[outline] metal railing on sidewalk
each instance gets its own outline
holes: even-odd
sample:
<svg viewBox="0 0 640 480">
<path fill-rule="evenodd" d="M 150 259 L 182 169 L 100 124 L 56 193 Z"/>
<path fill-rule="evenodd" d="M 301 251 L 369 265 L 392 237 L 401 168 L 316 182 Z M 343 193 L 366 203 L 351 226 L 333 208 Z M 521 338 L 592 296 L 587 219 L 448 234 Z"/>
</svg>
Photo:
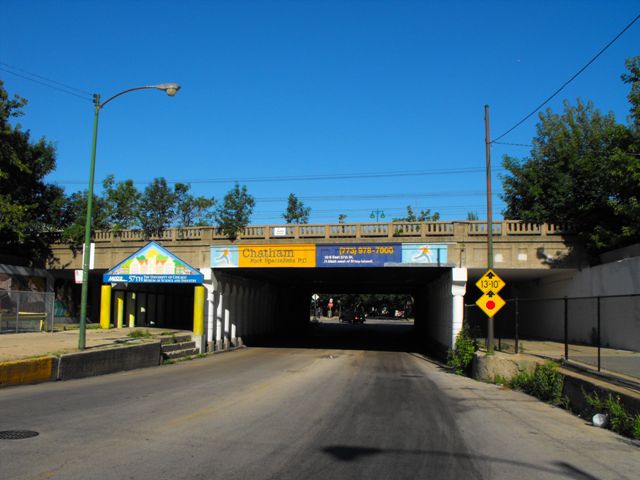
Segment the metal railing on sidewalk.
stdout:
<svg viewBox="0 0 640 480">
<path fill-rule="evenodd" d="M 551 358 L 575 362 L 600 371 L 605 371 L 640 379 L 640 294 L 573 297 L 523 298 L 508 298 L 504 307 L 495 317 L 495 350 L 515 354 L 524 352 Z M 465 322 L 479 345 L 485 343 L 486 316 L 475 304 L 465 304 Z"/>
<path fill-rule="evenodd" d="M 54 292 L 22 291 L 14 291 L 0 290 L 0 334 L 5 333 L 14 333 L 44 331 L 53 331 L 54 325 Z"/>
</svg>

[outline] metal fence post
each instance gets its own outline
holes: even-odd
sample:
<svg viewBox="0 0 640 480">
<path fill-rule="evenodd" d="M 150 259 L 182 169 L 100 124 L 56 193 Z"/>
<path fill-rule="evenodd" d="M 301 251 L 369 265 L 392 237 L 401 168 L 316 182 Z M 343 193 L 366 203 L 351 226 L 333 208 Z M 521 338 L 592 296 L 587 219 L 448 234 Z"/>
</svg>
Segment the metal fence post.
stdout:
<svg viewBox="0 0 640 480">
<path fill-rule="evenodd" d="M 518 297 L 516 297 L 515 300 L 515 354 L 519 354 L 519 308 Z"/>
<path fill-rule="evenodd" d="M 598 372 L 602 371 L 601 370 L 601 307 L 601 299 L 599 295 L 597 298 L 597 364 Z"/>
<path fill-rule="evenodd" d="M 20 332 L 19 331 L 19 318 L 21 294 L 20 292 L 17 292 L 16 313 L 16 333 Z"/>
<path fill-rule="evenodd" d="M 498 351 L 502 351 L 501 344 L 501 340 L 504 333 L 503 331 L 504 327 L 504 325 L 501 321 L 502 324 L 499 323 L 498 333 Z"/>
<path fill-rule="evenodd" d="M 564 352 L 565 360 L 568 360 L 568 299 L 565 295 L 564 300 Z"/>
</svg>

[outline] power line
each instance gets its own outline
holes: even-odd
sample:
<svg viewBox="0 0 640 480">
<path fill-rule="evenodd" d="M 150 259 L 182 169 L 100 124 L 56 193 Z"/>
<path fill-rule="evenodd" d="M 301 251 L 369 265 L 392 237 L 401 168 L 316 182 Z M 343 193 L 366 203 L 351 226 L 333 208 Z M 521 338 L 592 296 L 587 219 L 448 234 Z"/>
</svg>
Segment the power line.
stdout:
<svg viewBox="0 0 640 480">
<path fill-rule="evenodd" d="M 530 113 L 505 132 L 492 141 L 491 143 L 495 143 L 515 129 L 536 113 L 551 100 L 584 71 L 603 53 L 628 30 L 640 17 L 638 14 L 632 21 L 609 42 L 586 64 L 564 83 L 550 96 L 545 100 Z"/>
<path fill-rule="evenodd" d="M 485 173 L 485 168 L 459 168 L 461 169 L 399 171 L 364 173 L 349 173 L 318 175 L 286 176 L 269 177 L 225 178 L 173 180 L 167 180 L 168 184 L 182 183 L 189 184 L 204 184 L 241 183 L 257 183 L 280 182 L 303 181 L 318 181 L 350 179 L 381 178 L 411 176 L 451 175 L 477 173 Z M 86 180 L 55 180 L 54 182 L 60 185 L 81 185 L 86 184 Z M 133 180 L 134 184 L 149 184 L 153 181 L 147 180 Z"/>
<path fill-rule="evenodd" d="M 311 208 L 310 217 L 317 218 L 324 218 L 336 216 L 339 214 L 347 214 L 355 217 L 362 216 L 369 217 L 372 208 L 344 208 L 322 209 Z M 479 211 L 483 213 L 485 210 L 478 208 L 478 205 L 473 205 L 465 206 L 461 205 L 455 206 L 411 206 L 415 211 L 428 210 L 434 213 L 438 213 L 442 216 L 444 214 L 451 214 L 460 212 L 465 213 L 472 211 Z M 283 210 L 257 210 L 252 216 L 252 218 L 282 218 Z M 406 212 L 406 207 L 388 207 L 382 206 L 380 209 L 389 217 Z M 501 207 L 506 206 L 501 203 Z"/>
<path fill-rule="evenodd" d="M 13 75 L 24 79 L 47 87 L 69 95 L 71 95 L 82 99 L 91 101 L 92 97 L 91 94 L 80 89 L 40 76 L 12 66 L 0 61 L 0 70 Z M 13 70 L 21 71 L 25 73 L 19 73 Z M 80 94 L 74 92 L 80 92 Z"/>
<path fill-rule="evenodd" d="M 503 145 L 512 146 L 529 147 L 533 147 L 533 145 L 531 144 L 511 143 L 507 142 L 503 142 L 493 141 L 492 144 Z"/>
<path fill-rule="evenodd" d="M 299 199 L 307 202 L 312 201 L 330 201 L 353 200 L 379 199 L 406 198 L 431 197 L 475 196 L 487 195 L 483 189 L 478 191 L 449 191 L 435 192 L 413 193 L 399 193 L 377 194 L 341 195 L 300 196 Z M 256 202 L 260 201 L 265 203 L 286 201 L 288 197 L 263 197 L 255 198 Z"/>
</svg>

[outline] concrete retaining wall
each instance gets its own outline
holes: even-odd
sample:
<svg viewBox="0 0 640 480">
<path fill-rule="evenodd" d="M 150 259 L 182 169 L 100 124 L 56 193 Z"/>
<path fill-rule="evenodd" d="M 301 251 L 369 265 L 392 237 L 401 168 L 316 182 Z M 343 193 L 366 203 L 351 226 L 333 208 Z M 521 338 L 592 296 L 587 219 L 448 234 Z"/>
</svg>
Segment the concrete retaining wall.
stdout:
<svg viewBox="0 0 640 480">
<path fill-rule="evenodd" d="M 145 344 L 98 350 L 91 350 L 63 355 L 59 357 L 50 356 L 5 362 L 0 362 L 0 387 L 37 383 L 49 381 L 75 379 L 159 365 L 161 361 L 161 353 L 160 342 L 150 342 Z"/>
<path fill-rule="evenodd" d="M 160 342 L 153 342 L 140 345 L 90 351 L 61 355 L 58 379 L 65 380 L 99 375 L 158 365 L 161 361 Z"/>
<path fill-rule="evenodd" d="M 640 414 L 640 395 L 628 389 L 569 370 L 561 368 L 560 372 L 564 378 L 563 395 L 569 399 L 571 410 L 578 413 L 584 411 L 587 406 L 585 395 L 596 392 L 601 399 L 607 398 L 609 394 L 620 397 L 621 402 L 631 415 Z M 524 355 L 510 355 L 497 352 L 493 355 L 488 356 L 482 352 L 477 352 L 474 356 L 471 369 L 471 376 L 478 380 L 493 382 L 499 376 L 508 380 L 520 371 L 527 371 L 532 372 L 537 364 L 546 363 L 545 359 Z"/>
</svg>

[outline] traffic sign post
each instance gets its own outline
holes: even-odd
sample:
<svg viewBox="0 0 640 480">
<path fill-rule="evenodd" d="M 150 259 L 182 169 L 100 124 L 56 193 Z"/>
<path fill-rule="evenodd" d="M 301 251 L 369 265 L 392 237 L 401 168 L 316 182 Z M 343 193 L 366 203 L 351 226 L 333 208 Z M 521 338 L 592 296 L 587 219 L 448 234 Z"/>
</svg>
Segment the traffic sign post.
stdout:
<svg viewBox="0 0 640 480">
<path fill-rule="evenodd" d="M 476 305 L 487 315 L 488 321 L 487 344 L 487 352 L 493 352 L 493 316 L 507 303 L 497 293 L 504 288 L 506 284 L 492 269 L 488 269 L 482 277 L 476 282 L 476 286 L 484 293 L 476 302 Z"/>
</svg>

